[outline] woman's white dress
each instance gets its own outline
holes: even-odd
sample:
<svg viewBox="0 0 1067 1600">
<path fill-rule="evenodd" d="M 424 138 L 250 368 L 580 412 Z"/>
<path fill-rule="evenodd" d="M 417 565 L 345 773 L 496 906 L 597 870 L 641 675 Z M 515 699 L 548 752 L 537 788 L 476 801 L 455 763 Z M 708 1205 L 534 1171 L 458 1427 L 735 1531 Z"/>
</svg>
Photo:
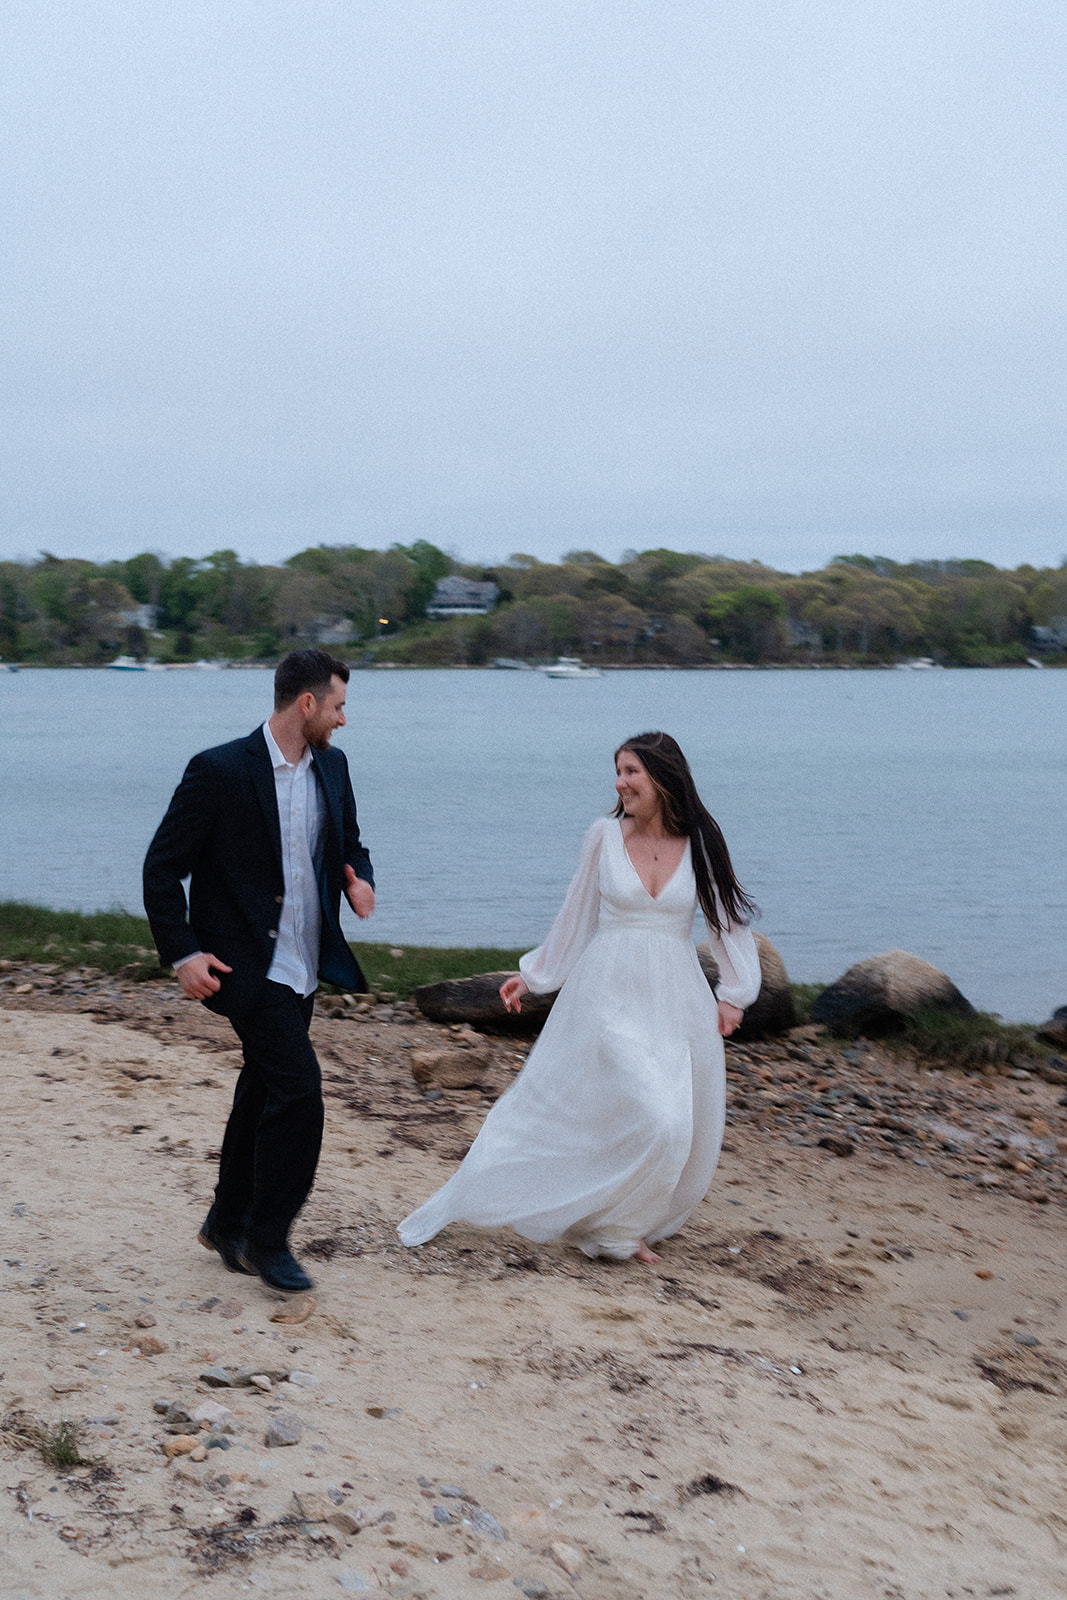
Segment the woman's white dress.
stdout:
<svg viewBox="0 0 1067 1600">
<path fill-rule="evenodd" d="M 518 1079 L 495 1105 L 454 1177 L 398 1227 L 404 1245 L 423 1244 L 454 1220 L 491 1228 L 507 1225 L 533 1241 L 565 1240 L 592 1256 L 630 1257 L 643 1237 L 649 1244 L 678 1232 L 706 1193 L 718 1159 L 725 1117 L 724 1052 L 714 996 L 701 970 L 692 937 L 697 900 L 689 846 L 669 882 L 655 899 L 645 888 L 626 850 L 619 820 L 595 821 L 585 838 L 577 872 L 546 942 L 519 962 L 523 977 L 533 993 L 561 991 Z M 761 979 L 755 941 L 747 927 L 725 927 L 722 935 L 708 934 L 722 974 L 717 996 L 742 1008 L 755 1000 Z"/>
</svg>

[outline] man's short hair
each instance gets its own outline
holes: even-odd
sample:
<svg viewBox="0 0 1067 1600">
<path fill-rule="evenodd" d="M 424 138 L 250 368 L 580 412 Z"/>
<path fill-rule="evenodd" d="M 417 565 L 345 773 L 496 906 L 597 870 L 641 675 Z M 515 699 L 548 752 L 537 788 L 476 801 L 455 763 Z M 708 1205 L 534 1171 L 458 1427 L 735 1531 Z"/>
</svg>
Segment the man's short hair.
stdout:
<svg viewBox="0 0 1067 1600">
<path fill-rule="evenodd" d="M 279 662 L 274 679 L 275 711 L 283 710 L 301 695 L 310 690 L 318 701 L 329 691 L 331 679 L 335 676 L 345 683 L 349 682 L 350 670 L 347 664 L 320 649 L 309 648 L 290 652 Z"/>
</svg>

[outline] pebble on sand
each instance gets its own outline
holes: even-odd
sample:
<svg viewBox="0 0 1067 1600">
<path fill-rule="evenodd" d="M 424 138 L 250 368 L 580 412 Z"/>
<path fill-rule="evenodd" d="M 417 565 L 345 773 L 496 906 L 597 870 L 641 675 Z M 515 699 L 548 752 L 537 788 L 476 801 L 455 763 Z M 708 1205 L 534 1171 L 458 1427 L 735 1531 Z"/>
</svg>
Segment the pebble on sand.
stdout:
<svg viewBox="0 0 1067 1600">
<path fill-rule="evenodd" d="M 301 1420 L 293 1414 L 283 1414 L 273 1419 L 268 1427 L 265 1438 L 265 1445 L 271 1448 L 296 1445 L 302 1437 L 303 1426 Z"/>
</svg>

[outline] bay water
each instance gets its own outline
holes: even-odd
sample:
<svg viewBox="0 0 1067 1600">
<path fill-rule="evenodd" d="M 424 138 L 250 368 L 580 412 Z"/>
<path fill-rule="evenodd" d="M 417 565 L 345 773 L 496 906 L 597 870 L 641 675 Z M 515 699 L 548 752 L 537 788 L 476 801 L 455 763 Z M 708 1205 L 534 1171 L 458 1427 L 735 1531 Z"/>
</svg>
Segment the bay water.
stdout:
<svg viewBox="0 0 1067 1600">
<path fill-rule="evenodd" d="M 758 926 L 780 950 L 792 979 L 828 983 L 856 960 L 898 946 L 944 969 L 977 1007 L 1036 1022 L 1067 1001 L 1065 798 L 1067 785 L 1067 671 L 615 671 L 595 680 L 551 680 L 531 671 L 355 671 L 348 691 L 348 726 L 334 737 L 349 758 L 361 826 L 378 878 L 378 911 L 365 926 L 346 914 L 348 934 L 396 944 L 533 946 L 545 935 L 574 869 L 584 829 L 614 805 L 612 751 L 627 735 L 666 728 L 686 750 L 704 800 L 723 827 L 740 879 L 762 908 Z M 191 753 L 250 731 L 270 710 L 272 686 L 267 670 L 122 672 L 25 669 L 0 675 L 0 897 L 61 908 L 141 910 L 140 869 L 145 849 Z"/>
</svg>

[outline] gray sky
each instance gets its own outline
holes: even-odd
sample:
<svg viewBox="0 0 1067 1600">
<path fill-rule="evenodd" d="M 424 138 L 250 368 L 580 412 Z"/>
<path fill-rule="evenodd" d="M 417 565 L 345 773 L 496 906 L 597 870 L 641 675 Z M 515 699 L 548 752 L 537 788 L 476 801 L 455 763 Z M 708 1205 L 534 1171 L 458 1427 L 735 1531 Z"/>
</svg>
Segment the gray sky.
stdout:
<svg viewBox="0 0 1067 1600">
<path fill-rule="evenodd" d="M 1058 564 L 1067 551 L 1064 445 L 1067 12 L 1058 0 L 238 0 L 14 0 L 6 10 L 0 88 L 13 132 L 0 154 L 3 199 L 0 556 L 196 554 L 231 546 L 247 559 L 273 562 L 317 542 L 382 546 L 424 538 L 476 560 L 670 545 L 804 569 L 847 551 Z"/>
</svg>

